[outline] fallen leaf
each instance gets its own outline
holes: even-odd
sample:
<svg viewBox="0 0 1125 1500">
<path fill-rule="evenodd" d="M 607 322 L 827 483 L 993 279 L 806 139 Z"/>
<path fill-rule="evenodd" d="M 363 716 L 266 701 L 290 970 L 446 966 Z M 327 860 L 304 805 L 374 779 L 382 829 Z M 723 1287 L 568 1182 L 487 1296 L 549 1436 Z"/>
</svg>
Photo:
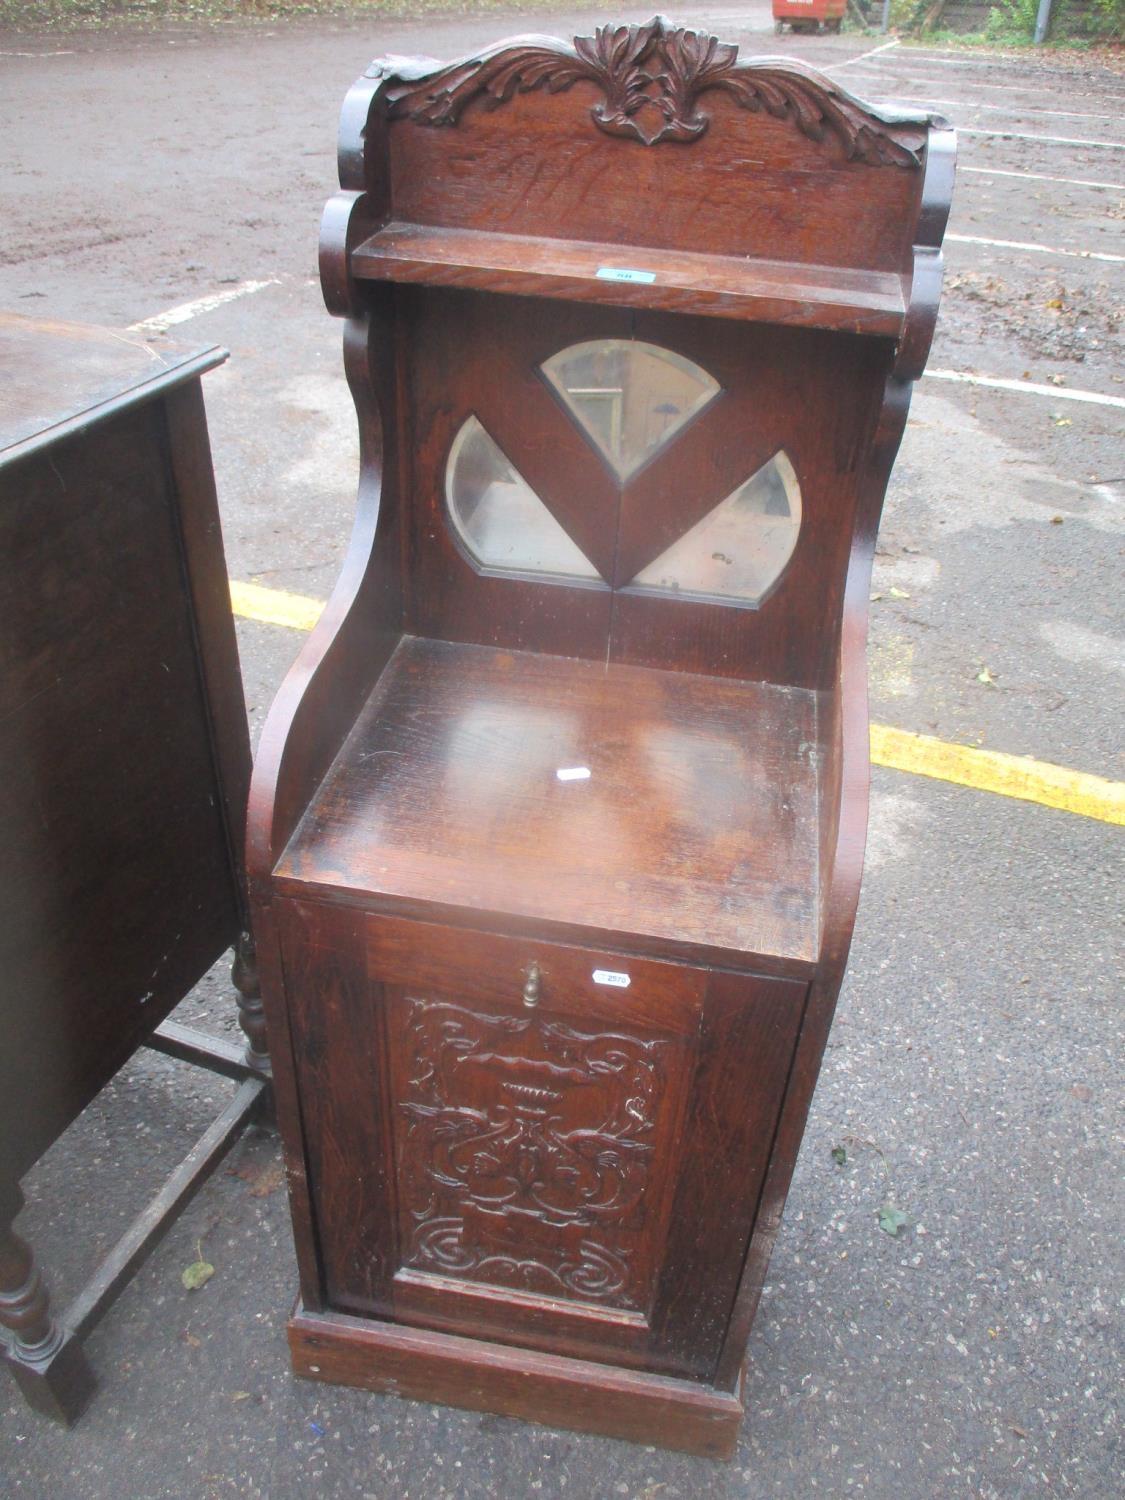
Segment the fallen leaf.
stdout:
<svg viewBox="0 0 1125 1500">
<path fill-rule="evenodd" d="M 197 1348 L 201 1347 L 202 1341 L 190 1332 L 185 1330 L 183 1337 L 188 1346 L 193 1348 Z"/>
<path fill-rule="evenodd" d="M 251 1399 L 251 1393 L 248 1391 L 236 1391 L 231 1395 L 232 1402 L 240 1402 Z"/>
<path fill-rule="evenodd" d="M 847 1158 L 847 1153 L 846 1148 L 842 1145 L 837 1145 L 832 1148 L 831 1153 L 832 1158 L 836 1165 L 841 1166 L 845 1165 Z"/>
<path fill-rule="evenodd" d="M 895 586 L 891 586 L 889 591 L 891 598 L 902 599 L 907 599 L 911 598 L 910 593 Z"/>
<path fill-rule="evenodd" d="M 977 675 L 976 680 L 981 683 L 987 685 L 994 685 L 996 680 L 987 666 L 983 666 Z"/>
<path fill-rule="evenodd" d="M 897 1238 L 904 1227 L 910 1224 L 909 1216 L 887 1202 L 878 1211 L 878 1223 L 881 1230 L 892 1237 Z"/>
<path fill-rule="evenodd" d="M 1063 299 L 1056 297 L 1048 300 L 1045 304 L 1046 307 L 1057 310 L 1061 310 L 1064 306 Z"/>
<path fill-rule="evenodd" d="M 1055 525 L 1060 525 L 1064 524 L 1064 517 L 1060 515 L 1055 515 L 1050 518 L 1050 524 Z"/>
<path fill-rule="evenodd" d="M 869 598 L 871 602 L 877 602 L 883 599 L 883 594 L 878 592 L 870 594 Z"/>
<path fill-rule="evenodd" d="M 1072 419 L 1059 417 L 1054 418 L 1055 426 L 1062 427 L 1072 425 Z"/>
<path fill-rule="evenodd" d="M 183 1270 L 181 1277 L 182 1284 L 189 1292 L 198 1290 L 204 1286 L 214 1273 L 214 1266 L 201 1258 Z"/>
<path fill-rule="evenodd" d="M 284 1168 L 280 1162 L 271 1162 L 260 1172 L 249 1191 L 250 1196 L 256 1198 L 263 1198 L 282 1187 L 285 1182 Z"/>
</svg>

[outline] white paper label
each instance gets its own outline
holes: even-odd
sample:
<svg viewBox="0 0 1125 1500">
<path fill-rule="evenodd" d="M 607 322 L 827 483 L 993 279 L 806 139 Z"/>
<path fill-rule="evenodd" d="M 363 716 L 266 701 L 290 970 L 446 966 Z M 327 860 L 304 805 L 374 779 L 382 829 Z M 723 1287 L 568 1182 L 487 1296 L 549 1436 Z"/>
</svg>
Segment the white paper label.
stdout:
<svg viewBox="0 0 1125 1500">
<path fill-rule="evenodd" d="M 603 266 L 598 268 L 596 274 L 597 278 L 609 281 L 631 283 L 650 284 L 655 281 L 655 273 L 632 268 L 624 268 Z"/>
<path fill-rule="evenodd" d="M 592 976 L 595 983 L 603 985 L 621 988 L 628 988 L 631 982 L 629 974 L 622 972 L 595 969 Z"/>
<path fill-rule="evenodd" d="M 556 772 L 557 779 L 562 782 L 585 780 L 590 778 L 591 772 L 588 767 L 581 766 L 560 768 Z"/>
</svg>

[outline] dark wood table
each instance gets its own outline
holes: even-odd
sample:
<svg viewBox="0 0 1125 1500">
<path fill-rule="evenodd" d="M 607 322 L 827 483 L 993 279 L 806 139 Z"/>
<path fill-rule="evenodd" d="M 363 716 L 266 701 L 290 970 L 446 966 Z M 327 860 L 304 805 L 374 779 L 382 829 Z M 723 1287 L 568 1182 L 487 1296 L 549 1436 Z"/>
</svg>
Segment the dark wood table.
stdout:
<svg viewBox="0 0 1125 1500">
<path fill-rule="evenodd" d="M 66 1421 L 82 1410 L 94 1384 L 79 1341 L 261 1101 L 268 1061 L 246 921 L 241 848 L 251 758 L 200 379 L 227 356 L 220 348 L 174 349 L 131 334 L 0 314 L 0 1041 L 0 1324 L 4 1357 L 30 1404 Z M 147 1042 L 243 1080 L 235 1100 L 59 1321 L 54 1320 L 30 1248 L 11 1228 L 23 1201 L 18 1181 L 139 1046 Z M 161 1022 L 232 943 L 241 943 L 235 969 L 248 1052 Z"/>
</svg>

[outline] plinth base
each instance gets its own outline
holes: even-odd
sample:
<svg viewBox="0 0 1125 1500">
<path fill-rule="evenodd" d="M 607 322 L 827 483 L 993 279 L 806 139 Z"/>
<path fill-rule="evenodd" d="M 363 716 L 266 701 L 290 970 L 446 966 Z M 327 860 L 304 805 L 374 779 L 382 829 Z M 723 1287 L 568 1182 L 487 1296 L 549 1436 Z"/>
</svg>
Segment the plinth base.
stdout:
<svg viewBox="0 0 1125 1500">
<path fill-rule="evenodd" d="M 744 1411 L 740 1397 L 699 1384 L 596 1363 L 339 1314 L 307 1312 L 299 1303 L 288 1324 L 293 1371 L 299 1376 L 422 1400 L 661 1446 L 713 1458 L 729 1458 L 734 1450 Z"/>
<path fill-rule="evenodd" d="M 28 1405 L 40 1413 L 65 1426 L 71 1426 L 82 1414 L 94 1393 L 96 1381 L 81 1344 L 73 1333 L 68 1330 L 45 1358 L 0 1344 L 0 1360 L 11 1372 Z"/>
</svg>

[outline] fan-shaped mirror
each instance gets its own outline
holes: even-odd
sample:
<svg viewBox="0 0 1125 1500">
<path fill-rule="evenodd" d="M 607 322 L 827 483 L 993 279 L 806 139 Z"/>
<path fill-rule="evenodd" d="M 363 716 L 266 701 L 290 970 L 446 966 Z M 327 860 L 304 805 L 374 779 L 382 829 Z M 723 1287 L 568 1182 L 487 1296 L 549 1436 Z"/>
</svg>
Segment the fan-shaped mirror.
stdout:
<svg viewBox="0 0 1125 1500">
<path fill-rule="evenodd" d="M 601 339 L 572 345 L 547 359 L 540 368 L 591 442 L 609 463 L 620 480 L 625 481 L 714 399 L 721 387 L 705 370 L 681 355 L 641 340 Z"/>
<path fill-rule="evenodd" d="M 762 599 L 781 575 L 794 550 L 801 520 L 801 496 L 796 474 L 785 452 L 779 452 L 633 579 L 629 587 L 756 603 Z"/>
<path fill-rule="evenodd" d="M 531 572 L 559 578 L 597 580 L 599 574 L 474 415 L 463 424 L 454 441 L 446 470 L 446 499 L 454 529 L 470 559 L 483 569 L 506 572 Z"/>
</svg>

